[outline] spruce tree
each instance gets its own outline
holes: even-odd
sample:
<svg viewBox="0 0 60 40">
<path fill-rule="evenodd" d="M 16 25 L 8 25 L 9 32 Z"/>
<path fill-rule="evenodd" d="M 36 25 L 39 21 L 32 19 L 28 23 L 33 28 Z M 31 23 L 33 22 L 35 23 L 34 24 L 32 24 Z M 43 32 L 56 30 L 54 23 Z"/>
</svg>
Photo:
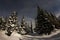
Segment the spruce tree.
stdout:
<svg viewBox="0 0 60 40">
<path fill-rule="evenodd" d="M 18 25 L 17 16 L 17 12 L 14 11 L 9 17 L 7 21 L 6 27 L 7 25 L 6 29 L 7 31 L 6 32 L 8 33 L 6 33 L 9 37 L 13 31 L 18 29 Z"/>
<path fill-rule="evenodd" d="M 2 17 L 4 16 L 0 17 L 0 30 L 5 30 L 6 28 L 5 23 L 6 25 L 6 22 L 4 18 Z"/>
<path fill-rule="evenodd" d="M 19 29 L 19 32 L 17 33 L 24 35 L 24 34 L 28 34 L 30 31 L 29 27 L 26 22 L 24 18 L 24 17 L 23 15 L 21 22 Z"/>
<path fill-rule="evenodd" d="M 36 33 L 41 34 L 50 34 L 53 29 L 54 29 L 52 25 L 48 20 L 49 20 L 48 17 L 46 17 L 45 13 L 42 8 L 41 10 L 38 5 L 37 9 L 38 15 L 37 13 L 36 23 L 35 21 L 36 25 L 35 29 L 34 29 Z"/>
</svg>

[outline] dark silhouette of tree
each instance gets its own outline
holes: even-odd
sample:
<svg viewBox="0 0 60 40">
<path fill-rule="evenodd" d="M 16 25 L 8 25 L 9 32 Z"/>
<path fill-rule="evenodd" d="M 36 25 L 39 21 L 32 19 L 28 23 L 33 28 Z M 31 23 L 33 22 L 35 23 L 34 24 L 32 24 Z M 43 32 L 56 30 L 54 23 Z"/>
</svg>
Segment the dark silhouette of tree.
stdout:
<svg viewBox="0 0 60 40">
<path fill-rule="evenodd" d="M 52 25 L 49 21 L 50 21 L 46 15 L 49 15 L 45 12 L 44 11 L 44 10 L 39 8 L 39 5 L 37 8 L 38 15 L 37 13 L 36 24 L 36 25 L 35 29 L 34 29 L 36 33 L 41 34 L 51 34 L 51 30 L 52 32 L 54 28 Z"/>
<path fill-rule="evenodd" d="M 31 33 L 33 33 L 33 29 L 32 22 L 31 23 Z"/>
</svg>

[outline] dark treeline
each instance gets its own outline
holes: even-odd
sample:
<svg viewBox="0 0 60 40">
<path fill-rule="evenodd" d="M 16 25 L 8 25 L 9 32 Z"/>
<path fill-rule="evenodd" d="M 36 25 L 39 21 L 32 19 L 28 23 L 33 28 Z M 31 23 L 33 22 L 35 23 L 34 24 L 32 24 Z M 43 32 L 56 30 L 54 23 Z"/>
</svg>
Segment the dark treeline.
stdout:
<svg viewBox="0 0 60 40">
<path fill-rule="evenodd" d="M 50 32 L 52 32 L 56 29 L 60 29 L 60 20 L 57 19 L 56 16 L 51 13 L 53 12 L 49 12 L 40 8 L 41 7 L 37 6 L 37 17 L 35 19 L 35 28 L 33 30 L 33 26 L 31 21 L 31 25 L 30 27 L 26 21 L 25 22 L 24 16 L 23 16 L 21 21 L 19 25 L 18 21 L 19 23 L 18 18 L 17 12 L 13 11 L 15 12 L 11 12 L 13 13 L 8 17 L 5 18 L 1 17 L 0 18 L 0 30 L 2 30 L 6 31 L 5 34 L 9 36 L 11 35 L 13 31 L 15 31 L 20 34 L 24 35 L 29 34 L 34 34 L 35 33 L 40 35 L 44 34 L 47 35 L 48 33 L 48 35 L 52 33 Z"/>
<path fill-rule="evenodd" d="M 37 8 L 37 12 L 36 23 L 35 21 L 36 26 L 34 30 L 35 30 L 36 33 L 41 34 L 49 34 L 47 35 L 51 34 L 51 32 L 55 29 L 60 29 L 60 24 L 59 20 L 55 17 L 56 16 L 52 14 L 52 13 L 47 11 L 40 8 L 39 9 L 39 5 Z"/>
</svg>

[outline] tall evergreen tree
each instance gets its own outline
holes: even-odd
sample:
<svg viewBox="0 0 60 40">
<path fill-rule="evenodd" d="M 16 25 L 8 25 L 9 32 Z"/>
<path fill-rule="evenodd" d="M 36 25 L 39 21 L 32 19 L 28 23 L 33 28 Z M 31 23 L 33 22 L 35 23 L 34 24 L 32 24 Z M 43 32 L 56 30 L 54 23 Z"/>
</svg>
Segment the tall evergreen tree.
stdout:
<svg viewBox="0 0 60 40">
<path fill-rule="evenodd" d="M 25 34 L 26 33 L 24 29 L 25 27 L 25 20 L 23 15 L 21 22 L 18 33 L 21 34 Z"/>
<path fill-rule="evenodd" d="M 23 34 L 28 34 L 30 31 L 29 27 L 26 22 L 24 18 L 24 17 L 23 15 L 21 22 L 21 24 L 19 28 L 19 32 L 17 33 L 21 34 L 25 35 Z"/>
<path fill-rule="evenodd" d="M 17 12 L 15 10 L 9 17 L 7 21 L 6 27 L 7 25 L 6 29 L 7 31 L 6 35 L 7 34 L 9 37 L 13 31 L 18 29 L 18 23 L 17 16 Z"/>
<path fill-rule="evenodd" d="M 45 14 L 45 13 L 42 8 L 41 10 L 38 5 L 37 9 L 38 15 L 37 13 L 36 23 L 35 32 L 39 34 L 50 34 L 53 29 L 54 29 L 52 25 L 48 20 L 48 19 Z"/>
</svg>

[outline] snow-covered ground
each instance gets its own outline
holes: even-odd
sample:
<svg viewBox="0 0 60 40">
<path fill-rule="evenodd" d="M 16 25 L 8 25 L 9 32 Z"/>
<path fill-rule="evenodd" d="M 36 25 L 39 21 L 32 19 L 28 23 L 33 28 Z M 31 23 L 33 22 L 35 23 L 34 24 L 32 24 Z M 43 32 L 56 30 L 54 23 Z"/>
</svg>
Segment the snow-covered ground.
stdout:
<svg viewBox="0 0 60 40">
<path fill-rule="evenodd" d="M 37 36 L 25 35 L 21 35 L 15 32 L 12 33 L 11 36 L 9 36 L 5 35 L 5 31 L 0 31 L 0 40 L 60 40 L 60 33 L 59 35 L 60 31 L 60 30 L 56 30 L 58 31 L 54 32 L 50 35 Z M 56 36 L 56 37 L 55 38 L 55 36 Z"/>
</svg>

